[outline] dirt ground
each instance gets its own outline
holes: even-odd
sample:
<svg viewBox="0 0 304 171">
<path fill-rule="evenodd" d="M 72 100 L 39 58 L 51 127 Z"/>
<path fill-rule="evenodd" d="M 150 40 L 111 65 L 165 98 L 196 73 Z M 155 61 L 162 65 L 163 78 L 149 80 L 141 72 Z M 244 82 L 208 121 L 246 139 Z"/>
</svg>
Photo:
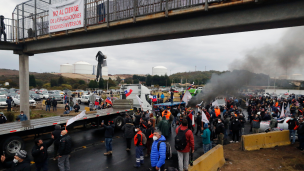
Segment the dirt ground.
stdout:
<svg viewBox="0 0 304 171">
<path fill-rule="evenodd" d="M 295 171 L 304 170 L 304 153 L 297 149 L 299 143 L 297 142 L 293 145 L 283 146 L 279 147 L 264 149 L 253 151 L 241 151 L 241 143 L 225 145 L 224 148 L 224 154 L 226 161 L 225 165 L 219 171 L 278 171 Z"/>
</svg>

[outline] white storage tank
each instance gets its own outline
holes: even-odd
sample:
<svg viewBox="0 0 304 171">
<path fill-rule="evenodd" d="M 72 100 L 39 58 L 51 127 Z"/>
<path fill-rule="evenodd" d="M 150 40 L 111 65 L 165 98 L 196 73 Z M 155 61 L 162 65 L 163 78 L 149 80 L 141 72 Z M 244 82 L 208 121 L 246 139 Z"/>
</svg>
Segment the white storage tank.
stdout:
<svg viewBox="0 0 304 171">
<path fill-rule="evenodd" d="M 167 68 L 163 66 L 155 66 L 157 67 L 153 67 L 152 70 L 152 75 L 156 75 L 161 76 L 168 75 L 167 72 Z"/>
<path fill-rule="evenodd" d="M 78 61 L 80 62 L 77 62 L 73 64 L 74 66 L 74 73 L 81 74 L 85 74 L 92 75 L 93 67 L 94 66 L 88 63 L 83 61 Z"/>
<path fill-rule="evenodd" d="M 73 73 L 74 68 L 72 64 L 67 64 L 69 63 L 60 65 L 60 73 Z"/>
</svg>

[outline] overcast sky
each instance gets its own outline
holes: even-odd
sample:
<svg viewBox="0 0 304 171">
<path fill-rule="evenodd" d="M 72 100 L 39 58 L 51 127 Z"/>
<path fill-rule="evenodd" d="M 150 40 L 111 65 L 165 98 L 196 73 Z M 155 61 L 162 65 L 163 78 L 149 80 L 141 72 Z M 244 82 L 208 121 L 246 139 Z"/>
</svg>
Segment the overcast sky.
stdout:
<svg viewBox="0 0 304 171">
<path fill-rule="evenodd" d="M 152 67 L 160 65 L 167 67 L 169 74 L 180 72 L 191 71 L 198 70 L 205 71 L 205 65 L 207 70 L 228 70 L 228 65 L 235 59 L 240 59 L 244 57 L 247 52 L 264 46 L 268 44 L 275 44 L 289 28 L 283 29 L 277 29 L 258 31 L 208 36 L 161 41 L 114 46 L 67 51 L 52 53 L 40 54 L 30 57 L 30 71 L 35 72 L 59 72 L 60 68 L 60 64 L 68 63 L 72 64 L 78 61 L 85 61 L 90 63 L 96 65 L 95 56 L 98 51 L 101 51 L 108 56 L 108 62 L 109 74 L 152 74 Z M 0 68 L 13 69 L 19 69 L 18 56 L 14 55 L 12 51 L 0 51 Z M 5 15 L 5 17 L 10 18 L 15 6 L 26 0 L 10 0 L 5 2 L 5 5 L 0 5 L 0 15 Z M 1 2 L 5 0 L 0 0 Z"/>
</svg>

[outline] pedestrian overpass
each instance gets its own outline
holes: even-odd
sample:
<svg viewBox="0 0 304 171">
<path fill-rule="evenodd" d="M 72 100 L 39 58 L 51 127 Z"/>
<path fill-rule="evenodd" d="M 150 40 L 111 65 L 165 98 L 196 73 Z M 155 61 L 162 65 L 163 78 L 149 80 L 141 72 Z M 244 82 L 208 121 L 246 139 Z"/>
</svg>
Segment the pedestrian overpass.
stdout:
<svg viewBox="0 0 304 171">
<path fill-rule="evenodd" d="M 259 30 L 288 27 L 299 26 L 304 25 L 304 0 L 82 0 L 84 8 L 83 27 L 76 28 L 54 32 L 50 32 L 50 19 L 54 14 L 50 13 L 49 6 L 59 3 L 66 0 L 30 0 L 16 6 L 12 14 L 12 19 L 5 19 L 8 42 L 0 41 L 0 50 L 10 50 L 19 55 L 19 80 L 21 96 L 21 103 L 20 110 L 24 110 L 27 115 L 29 112 L 28 95 L 29 85 L 29 65 L 28 60 L 29 56 L 36 54 L 86 48 L 107 46 L 163 40 L 201 36 Z"/>
</svg>

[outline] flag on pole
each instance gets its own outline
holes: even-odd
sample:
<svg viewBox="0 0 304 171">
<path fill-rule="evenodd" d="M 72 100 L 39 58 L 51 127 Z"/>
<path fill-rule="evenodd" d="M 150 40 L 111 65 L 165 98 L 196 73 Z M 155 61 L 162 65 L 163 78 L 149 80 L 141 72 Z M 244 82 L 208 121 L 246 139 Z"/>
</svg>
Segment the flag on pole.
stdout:
<svg viewBox="0 0 304 171">
<path fill-rule="evenodd" d="M 104 101 L 112 105 L 112 102 L 110 97 L 106 97 L 108 98 Z"/>
<path fill-rule="evenodd" d="M 189 101 L 192 97 L 189 91 L 187 89 L 183 97 L 182 102 L 183 100 L 186 104 L 187 105 Z"/>
<path fill-rule="evenodd" d="M 143 102 L 138 96 L 137 94 L 136 97 L 140 106 L 142 107 Z"/>
<path fill-rule="evenodd" d="M 129 88 L 128 87 L 126 91 L 125 89 L 125 94 L 127 98 L 133 91 L 133 90 Z"/>
<path fill-rule="evenodd" d="M 209 120 L 207 118 L 205 113 L 204 112 L 203 110 L 202 112 L 202 120 L 201 121 L 205 123 L 209 123 Z"/>
<path fill-rule="evenodd" d="M 212 106 L 219 106 L 218 102 L 217 101 L 216 99 L 212 104 Z"/>
<path fill-rule="evenodd" d="M 284 108 L 284 104 L 283 102 L 282 106 L 280 118 L 281 118 L 285 117 Z"/>
<path fill-rule="evenodd" d="M 195 121 L 194 117 L 193 112 L 191 112 L 188 117 L 192 120 L 192 126 L 195 126 Z"/>
<path fill-rule="evenodd" d="M 157 102 L 157 96 L 155 95 L 153 95 L 152 102 Z"/>
<path fill-rule="evenodd" d="M 289 101 L 287 107 L 285 114 L 286 118 L 288 115 L 289 117 L 291 113 L 290 112 L 290 108 Z"/>
<path fill-rule="evenodd" d="M 71 124 L 79 119 L 83 118 L 86 114 L 85 115 L 85 111 L 84 109 L 81 113 L 74 117 L 68 120 L 67 121 L 66 126 L 70 125 Z"/>
</svg>

